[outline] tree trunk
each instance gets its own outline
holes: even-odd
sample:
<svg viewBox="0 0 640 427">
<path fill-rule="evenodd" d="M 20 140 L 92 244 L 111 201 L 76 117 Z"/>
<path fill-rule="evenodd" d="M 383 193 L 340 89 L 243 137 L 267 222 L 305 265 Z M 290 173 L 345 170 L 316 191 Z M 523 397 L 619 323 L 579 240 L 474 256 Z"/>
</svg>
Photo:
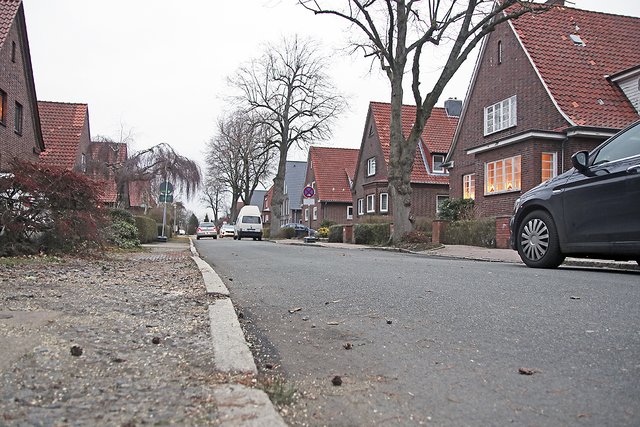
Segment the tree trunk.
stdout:
<svg viewBox="0 0 640 427">
<path fill-rule="evenodd" d="M 270 236 L 277 236 L 280 228 L 280 221 L 282 214 L 282 204 L 284 197 L 284 183 L 286 168 L 286 159 L 288 150 L 286 144 L 282 144 L 279 148 L 280 152 L 278 168 L 274 181 L 271 204 L 271 217 Z"/>
</svg>

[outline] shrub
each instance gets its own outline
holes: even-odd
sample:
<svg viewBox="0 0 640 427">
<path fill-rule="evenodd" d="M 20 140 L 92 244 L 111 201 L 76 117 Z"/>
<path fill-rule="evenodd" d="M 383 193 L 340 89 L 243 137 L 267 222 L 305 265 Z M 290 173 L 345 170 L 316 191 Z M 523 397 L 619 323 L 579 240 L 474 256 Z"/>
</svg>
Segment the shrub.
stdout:
<svg viewBox="0 0 640 427">
<path fill-rule="evenodd" d="M 157 238 L 157 229 L 155 220 L 147 216 L 135 216 L 134 218 L 138 232 L 138 238 L 141 243 L 147 243 L 154 242 Z"/>
<path fill-rule="evenodd" d="M 270 228 L 268 227 L 264 227 L 263 230 L 263 238 L 265 239 L 269 239 L 270 237 Z"/>
<path fill-rule="evenodd" d="M 329 242 L 338 243 L 343 243 L 343 226 L 341 225 L 334 225 L 330 227 L 329 228 L 328 240 Z"/>
<path fill-rule="evenodd" d="M 292 227 L 288 227 L 286 228 L 282 228 L 279 230 L 278 237 L 284 239 L 290 239 L 295 238 L 296 233 L 294 228 Z"/>
<path fill-rule="evenodd" d="M 322 227 L 317 230 L 317 237 L 322 238 L 327 238 L 329 234 L 329 228 L 327 227 Z"/>
<path fill-rule="evenodd" d="M 334 225 L 336 225 L 336 222 L 328 219 L 325 219 L 321 222 L 320 227 L 321 228 L 329 228 Z"/>
<path fill-rule="evenodd" d="M 421 231 L 424 232 L 431 233 L 432 229 L 432 219 L 430 218 L 426 218 L 422 217 L 424 218 L 418 218 L 415 223 L 415 230 Z"/>
<path fill-rule="evenodd" d="M 356 224 L 354 227 L 355 244 L 361 244 L 382 245 L 387 244 L 390 238 L 390 223 L 366 223 L 364 224 Z"/>
<path fill-rule="evenodd" d="M 101 194 L 99 185 L 87 177 L 65 169 L 16 160 L 10 163 L 12 173 L 0 177 L 0 256 L 30 254 L 41 252 L 78 252 L 101 247 L 103 239 L 98 226 L 106 223 L 105 212 L 101 207 L 99 200 Z"/>
<path fill-rule="evenodd" d="M 474 215 L 474 199 L 448 199 L 441 204 L 439 215 L 439 219 L 452 221 L 469 220 L 473 219 Z"/>
<path fill-rule="evenodd" d="M 495 218 L 484 218 L 484 219 L 465 221 L 458 221 L 450 223 L 446 228 L 442 237 L 443 244 L 455 244 L 488 247 L 492 248 L 496 246 L 495 238 L 496 234 L 495 223 Z"/>
<path fill-rule="evenodd" d="M 198 218 L 194 215 L 196 214 L 191 214 L 188 221 L 187 228 L 187 234 L 192 235 L 196 233 L 197 228 L 199 224 Z"/>
<path fill-rule="evenodd" d="M 131 212 L 121 209 L 113 209 L 108 212 L 112 223 L 105 229 L 105 236 L 107 241 L 119 248 L 126 249 L 130 249 L 140 245 L 140 241 L 138 237 L 138 228 Z"/>
<path fill-rule="evenodd" d="M 168 238 L 172 237 L 172 228 L 169 224 L 165 224 L 164 232 L 164 236 Z M 162 223 L 158 223 L 156 224 L 157 228 L 157 235 L 155 236 L 162 236 Z M 195 230 L 194 233 L 195 235 Z"/>
<path fill-rule="evenodd" d="M 431 232 L 427 232 L 419 230 L 413 230 L 413 231 L 406 233 L 402 236 L 401 241 L 407 243 L 431 243 Z"/>
</svg>

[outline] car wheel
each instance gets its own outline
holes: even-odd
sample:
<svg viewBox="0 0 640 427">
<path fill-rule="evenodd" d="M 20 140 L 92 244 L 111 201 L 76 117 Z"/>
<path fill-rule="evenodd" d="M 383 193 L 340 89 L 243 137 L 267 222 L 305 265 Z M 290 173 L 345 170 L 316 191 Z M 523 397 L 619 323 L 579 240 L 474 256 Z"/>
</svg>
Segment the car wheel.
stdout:
<svg viewBox="0 0 640 427">
<path fill-rule="evenodd" d="M 217 236 L 215 234 L 213 237 L 214 240 L 217 240 Z"/>
<path fill-rule="evenodd" d="M 551 216 L 546 211 L 534 211 L 527 215 L 518 228 L 517 241 L 517 249 L 521 258 L 526 265 L 533 268 L 556 268 L 564 261 L 564 257 L 560 251 L 558 235 L 555 224 Z"/>
<path fill-rule="evenodd" d="M 262 241 L 262 237 L 258 237 L 258 241 Z"/>
<path fill-rule="evenodd" d="M 200 238 L 201 237 L 197 236 L 197 240 L 200 240 Z"/>
</svg>

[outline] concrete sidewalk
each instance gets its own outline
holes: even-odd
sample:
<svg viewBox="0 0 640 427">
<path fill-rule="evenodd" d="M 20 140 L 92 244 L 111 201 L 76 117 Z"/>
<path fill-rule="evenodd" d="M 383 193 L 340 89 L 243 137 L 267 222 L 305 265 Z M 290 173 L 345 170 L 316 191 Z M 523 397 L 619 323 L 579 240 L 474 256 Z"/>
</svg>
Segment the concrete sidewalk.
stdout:
<svg viewBox="0 0 640 427">
<path fill-rule="evenodd" d="M 524 264 L 520 258 L 517 251 L 506 249 L 487 248 L 463 245 L 443 245 L 438 248 L 430 250 L 417 252 L 401 249 L 394 248 L 343 243 L 332 243 L 321 241 L 313 243 L 305 243 L 301 240 L 293 239 L 285 239 L 281 240 L 274 240 L 275 243 L 282 244 L 291 244 L 307 246 L 317 246 L 340 249 L 363 250 L 371 249 L 380 250 L 400 251 L 427 256 L 433 256 L 491 262 L 504 262 L 509 263 Z M 585 267 L 619 269 L 623 270 L 640 271 L 640 266 L 634 261 L 619 261 L 583 258 L 567 258 L 562 265 Z"/>
</svg>

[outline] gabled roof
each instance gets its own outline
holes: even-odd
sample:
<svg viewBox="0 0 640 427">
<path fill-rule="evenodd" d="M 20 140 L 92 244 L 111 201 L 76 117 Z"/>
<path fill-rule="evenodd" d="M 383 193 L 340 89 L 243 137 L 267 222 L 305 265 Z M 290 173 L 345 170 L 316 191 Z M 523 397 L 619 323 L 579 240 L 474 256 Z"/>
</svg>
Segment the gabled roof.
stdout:
<svg viewBox="0 0 640 427">
<path fill-rule="evenodd" d="M 0 47 L 3 46 L 12 24 L 16 17 L 19 8 L 22 0 L 0 0 Z"/>
<path fill-rule="evenodd" d="M 448 176 L 439 174 L 432 174 L 429 169 L 429 161 L 432 153 L 448 153 L 459 118 L 454 116 L 449 116 L 444 108 L 434 107 L 422 133 L 420 144 L 416 152 L 411 178 L 412 182 L 421 183 L 448 184 Z M 390 153 L 390 137 L 391 103 L 370 102 L 370 108 L 379 138 L 385 161 L 388 165 Z M 406 138 L 411 131 L 415 118 L 416 106 L 402 105 L 402 131 Z"/>
<path fill-rule="evenodd" d="M 40 156 L 42 162 L 71 170 L 74 166 L 81 140 L 81 137 L 85 122 L 88 120 L 88 108 L 87 104 L 83 104 L 52 102 L 38 101 L 42 131 L 46 149 Z"/>
<path fill-rule="evenodd" d="M 555 103 L 571 125 L 620 129 L 638 119 L 638 114 L 619 88 L 607 80 L 607 76 L 616 74 L 640 64 L 640 18 L 601 13 L 560 6 L 555 6 L 543 13 L 525 14 L 510 24 Z M 570 36 L 579 36 L 584 45 L 574 42 Z"/>
<path fill-rule="evenodd" d="M 359 149 L 325 147 L 311 146 L 309 150 L 309 159 L 313 168 L 316 184 L 316 197 L 319 201 L 332 202 L 343 202 L 352 203 L 351 183 L 353 180 L 358 159 Z"/>
<path fill-rule="evenodd" d="M 285 177 L 285 181 L 287 188 L 287 193 L 289 200 L 289 210 L 300 210 L 300 208 L 302 193 L 305 183 L 307 165 L 307 161 L 286 161 Z"/>
</svg>

